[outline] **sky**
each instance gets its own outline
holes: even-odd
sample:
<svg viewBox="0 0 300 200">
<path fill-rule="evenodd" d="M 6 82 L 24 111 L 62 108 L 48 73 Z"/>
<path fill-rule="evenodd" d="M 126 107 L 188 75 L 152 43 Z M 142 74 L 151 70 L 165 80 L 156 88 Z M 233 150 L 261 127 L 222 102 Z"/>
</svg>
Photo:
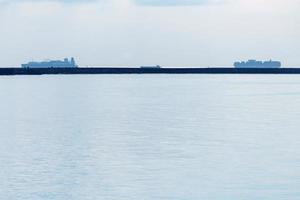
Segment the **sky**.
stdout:
<svg viewBox="0 0 300 200">
<path fill-rule="evenodd" d="M 80 66 L 139 66 L 144 65 L 179 66 L 232 66 L 234 61 L 251 59 L 266 60 L 272 59 L 282 61 L 284 66 L 300 66 L 300 23 L 299 0 L 0 0 L 0 66 L 4 67 L 15 66 L 34 60 L 59 59 L 74 56 Z"/>
</svg>

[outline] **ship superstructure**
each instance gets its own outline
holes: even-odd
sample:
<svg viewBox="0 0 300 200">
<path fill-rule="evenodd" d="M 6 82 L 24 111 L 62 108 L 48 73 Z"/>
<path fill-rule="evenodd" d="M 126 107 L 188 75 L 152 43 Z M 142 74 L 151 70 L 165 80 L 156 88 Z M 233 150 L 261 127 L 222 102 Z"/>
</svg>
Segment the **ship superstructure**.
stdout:
<svg viewBox="0 0 300 200">
<path fill-rule="evenodd" d="M 267 61 L 262 61 L 252 60 L 248 60 L 246 63 L 245 61 L 239 62 L 235 62 L 234 65 L 235 68 L 280 68 L 281 66 L 281 62 L 279 61 L 271 61 L 273 60 Z"/>
<path fill-rule="evenodd" d="M 22 68 L 76 68 L 79 66 L 75 64 L 75 59 L 72 57 L 70 60 L 67 58 L 66 57 L 63 61 L 59 60 L 54 60 L 38 62 L 30 62 L 26 64 L 21 64 Z"/>
</svg>

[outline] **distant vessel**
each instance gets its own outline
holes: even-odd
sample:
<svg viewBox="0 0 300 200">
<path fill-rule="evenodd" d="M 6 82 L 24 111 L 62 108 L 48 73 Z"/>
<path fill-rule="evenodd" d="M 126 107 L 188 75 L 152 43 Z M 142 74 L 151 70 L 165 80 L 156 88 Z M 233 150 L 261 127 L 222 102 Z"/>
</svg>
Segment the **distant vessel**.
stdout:
<svg viewBox="0 0 300 200">
<path fill-rule="evenodd" d="M 69 61 L 68 58 L 65 58 L 63 61 L 59 60 L 54 60 L 38 62 L 30 62 L 26 64 L 21 64 L 22 68 L 76 68 L 79 66 L 75 64 L 75 59 L 72 57 Z"/>
<path fill-rule="evenodd" d="M 139 68 L 144 69 L 159 69 L 162 67 L 159 65 L 155 65 L 157 66 L 142 66 Z"/>
<path fill-rule="evenodd" d="M 264 61 L 250 60 L 246 61 L 248 62 L 241 61 L 243 62 L 235 62 L 234 65 L 235 68 L 280 68 L 281 66 L 281 62 L 279 61 L 271 61 L 273 60 L 267 61 L 262 62 Z"/>
</svg>

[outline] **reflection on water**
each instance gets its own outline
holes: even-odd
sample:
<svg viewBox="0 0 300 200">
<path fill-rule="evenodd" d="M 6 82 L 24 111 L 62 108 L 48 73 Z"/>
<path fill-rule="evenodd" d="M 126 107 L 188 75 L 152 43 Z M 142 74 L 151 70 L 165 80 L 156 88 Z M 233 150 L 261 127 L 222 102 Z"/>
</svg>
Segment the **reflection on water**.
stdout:
<svg viewBox="0 0 300 200">
<path fill-rule="evenodd" d="M 59 200 L 63 199 L 82 200 L 106 199 L 111 200 L 150 200 L 157 199 L 180 200 L 220 200 L 229 199 L 298 200 L 300 195 L 300 137 L 299 133 L 300 89 L 300 76 L 272 75 L 100 75 L 90 76 L 32 76 L 0 77 L 0 137 L 0 199 L 27 200 Z"/>
</svg>

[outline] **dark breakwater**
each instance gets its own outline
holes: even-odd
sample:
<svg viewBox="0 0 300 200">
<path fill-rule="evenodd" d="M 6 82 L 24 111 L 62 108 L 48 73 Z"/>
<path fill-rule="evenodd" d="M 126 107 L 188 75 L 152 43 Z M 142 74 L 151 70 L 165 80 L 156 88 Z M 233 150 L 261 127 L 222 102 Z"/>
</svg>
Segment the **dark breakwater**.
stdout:
<svg viewBox="0 0 300 200">
<path fill-rule="evenodd" d="M 35 75 L 58 74 L 300 74 L 300 68 L 272 68 L 266 69 L 260 68 L 262 69 L 248 68 L 123 68 L 101 67 L 96 67 L 94 68 L 38 68 L 34 69 L 26 68 L 0 68 L 0 75 Z"/>
</svg>

